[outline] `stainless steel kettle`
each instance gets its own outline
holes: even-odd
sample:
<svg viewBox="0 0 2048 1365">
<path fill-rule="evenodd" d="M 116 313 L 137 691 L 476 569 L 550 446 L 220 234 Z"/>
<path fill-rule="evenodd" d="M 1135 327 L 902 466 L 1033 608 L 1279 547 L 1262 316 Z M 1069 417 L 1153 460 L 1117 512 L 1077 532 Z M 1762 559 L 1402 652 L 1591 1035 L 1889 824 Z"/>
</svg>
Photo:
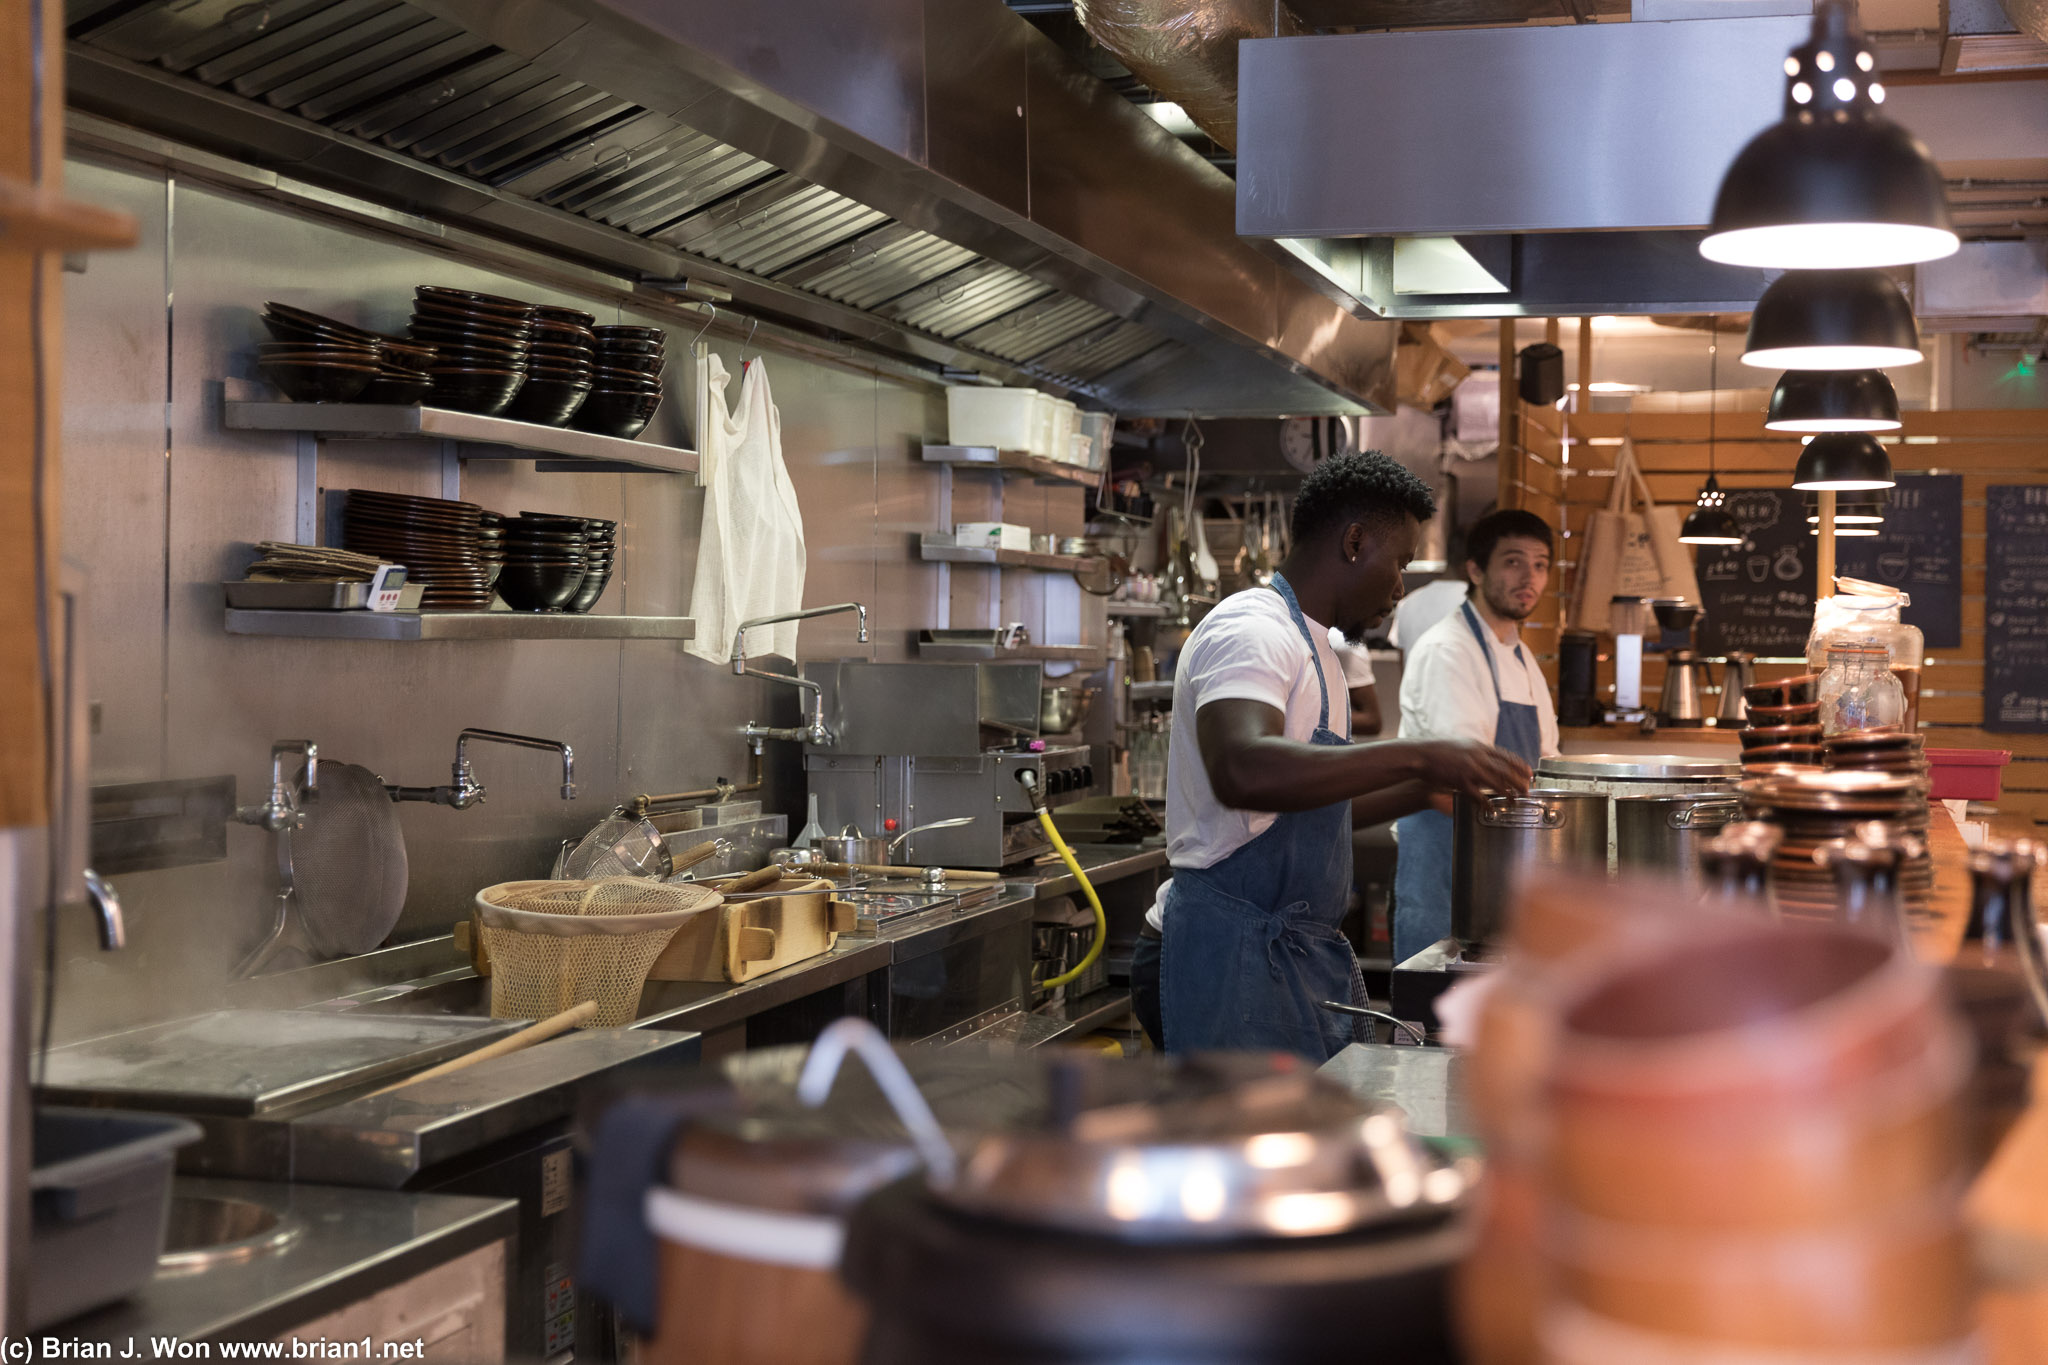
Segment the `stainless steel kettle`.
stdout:
<svg viewBox="0 0 2048 1365">
<path fill-rule="evenodd" d="M 1672 725 L 1699 725 L 1704 723 L 1704 690 L 1712 681 L 1707 662 L 1690 649 L 1678 649 L 1668 653 L 1662 695 L 1661 718 L 1664 723 Z"/>
<path fill-rule="evenodd" d="M 1747 719 L 1746 689 L 1754 683 L 1754 665 L 1756 656 L 1750 652 L 1734 651 L 1725 656 L 1717 723 L 1722 728 L 1741 727 Z"/>
</svg>

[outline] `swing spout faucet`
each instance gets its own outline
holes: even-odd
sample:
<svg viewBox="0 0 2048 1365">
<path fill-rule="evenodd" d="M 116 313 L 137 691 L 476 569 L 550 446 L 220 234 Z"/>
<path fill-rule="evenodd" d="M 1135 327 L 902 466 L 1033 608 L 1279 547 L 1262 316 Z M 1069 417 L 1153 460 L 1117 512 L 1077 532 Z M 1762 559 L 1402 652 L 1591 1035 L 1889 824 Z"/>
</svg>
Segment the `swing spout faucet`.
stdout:
<svg viewBox="0 0 2048 1365">
<path fill-rule="evenodd" d="M 733 671 L 736 676 L 749 676 L 794 686 L 807 692 L 810 714 L 805 724 L 797 727 L 767 727 L 749 721 L 743 733 L 754 753 L 760 754 L 766 739 L 793 740 L 823 746 L 831 744 L 836 736 L 825 722 L 822 689 L 818 683 L 803 677 L 747 666 L 745 650 L 745 636 L 748 629 L 852 611 L 857 617 L 857 641 L 864 644 L 869 641 L 867 614 L 864 604 L 849 602 L 825 606 L 743 622 L 736 632 L 733 647 Z"/>
</svg>

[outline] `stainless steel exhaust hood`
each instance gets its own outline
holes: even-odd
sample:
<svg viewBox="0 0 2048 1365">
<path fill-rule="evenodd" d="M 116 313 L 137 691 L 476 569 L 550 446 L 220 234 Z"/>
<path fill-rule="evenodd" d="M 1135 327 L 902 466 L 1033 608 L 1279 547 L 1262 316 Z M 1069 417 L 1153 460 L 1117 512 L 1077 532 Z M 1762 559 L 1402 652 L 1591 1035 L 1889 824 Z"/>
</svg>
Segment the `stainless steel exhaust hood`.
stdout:
<svg viewBox="0 0 2048 1365">
<path fill-rule="evenodd" d="M 797 0 L 726 6 L 600 0 L 69 0 L 69 88 L 74 108 L 284 175 L 649 282 L 696 280 L 730 290 L 737 306 L 926 365 L 1060 388 L 1132 414 L 1287 415 L 1391 408 L 1394 326 L 1354 315 L 1235 233 L 1231 183 L 995 0 Z"/>
<path fill-rule="evenodd" d="M 1704 262 L 1695 249 L 1722 172 L 1747 139 L 1779 117 L 1785 53 L 1807 36 L 1808 18 L 1781 17 L 1304 37 L 1245 41 L 1240 46 L 1238 229 L 1362 315 L 1407 318 L 1554 314 L 1746 311 L 1763 289 L 1765 275 Z M 1450 240 L 1498 283 L 1496 288 L 1449 295 L 1405 286 L 1395 241 L 1416 236 Z"/>
</svg>

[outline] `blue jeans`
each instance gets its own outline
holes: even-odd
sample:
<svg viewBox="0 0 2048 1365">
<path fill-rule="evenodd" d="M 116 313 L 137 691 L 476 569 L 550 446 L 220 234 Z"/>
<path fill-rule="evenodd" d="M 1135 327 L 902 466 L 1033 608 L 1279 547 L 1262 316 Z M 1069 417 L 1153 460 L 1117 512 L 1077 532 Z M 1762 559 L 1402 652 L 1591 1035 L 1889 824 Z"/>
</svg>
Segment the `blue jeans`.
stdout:
<svg viewBox="0 0 2048 1365">
<path fill-rule="evenodd" d="M 1132 956 L 1130 985 L 1133 1011 L 1146 1035 L 1155 1049 L 1163 1051 L 1164 1033 L 1160 1000 L 1160 967 L 1162 940 L 1146 934 L 1138 939 Z"/>
</svg>

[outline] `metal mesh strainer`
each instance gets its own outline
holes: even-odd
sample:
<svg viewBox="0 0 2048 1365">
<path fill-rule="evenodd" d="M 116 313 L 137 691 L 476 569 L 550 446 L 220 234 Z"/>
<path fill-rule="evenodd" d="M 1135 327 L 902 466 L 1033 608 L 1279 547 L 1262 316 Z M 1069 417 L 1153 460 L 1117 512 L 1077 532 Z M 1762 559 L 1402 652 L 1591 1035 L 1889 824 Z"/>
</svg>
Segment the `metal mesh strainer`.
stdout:
<svg viewBox="0 0 2048 1365">
<path fill-rule="evenodd" d="M 690 917 L 721 904 L 720 894 L 695 884 L 653 882 L 634 876 L 588 881 L 533 881 L 506 883 L 484 889 L 476 898 L 481 933 L 492 964 L 492 1017 L 544 1019 L 585 1000 L 595 1000 L 599 1010 L 589 1027 L 619 1027 L 633 1021 L 647 973 L 673 936 Z"/>
<path fill-rule="evenodd" d="M 404 906 L 408 880 L 408 863 L 398 811 L 380 778 L 366 768 L 349 764 L 321 762 L 317 797 L 305 802 L 303 825 L 289 834 L 293 886 L 306 934 L 313 950 L 324 958 L 365 953 L 377 947 L 395 926 Z"/>
</svg>

